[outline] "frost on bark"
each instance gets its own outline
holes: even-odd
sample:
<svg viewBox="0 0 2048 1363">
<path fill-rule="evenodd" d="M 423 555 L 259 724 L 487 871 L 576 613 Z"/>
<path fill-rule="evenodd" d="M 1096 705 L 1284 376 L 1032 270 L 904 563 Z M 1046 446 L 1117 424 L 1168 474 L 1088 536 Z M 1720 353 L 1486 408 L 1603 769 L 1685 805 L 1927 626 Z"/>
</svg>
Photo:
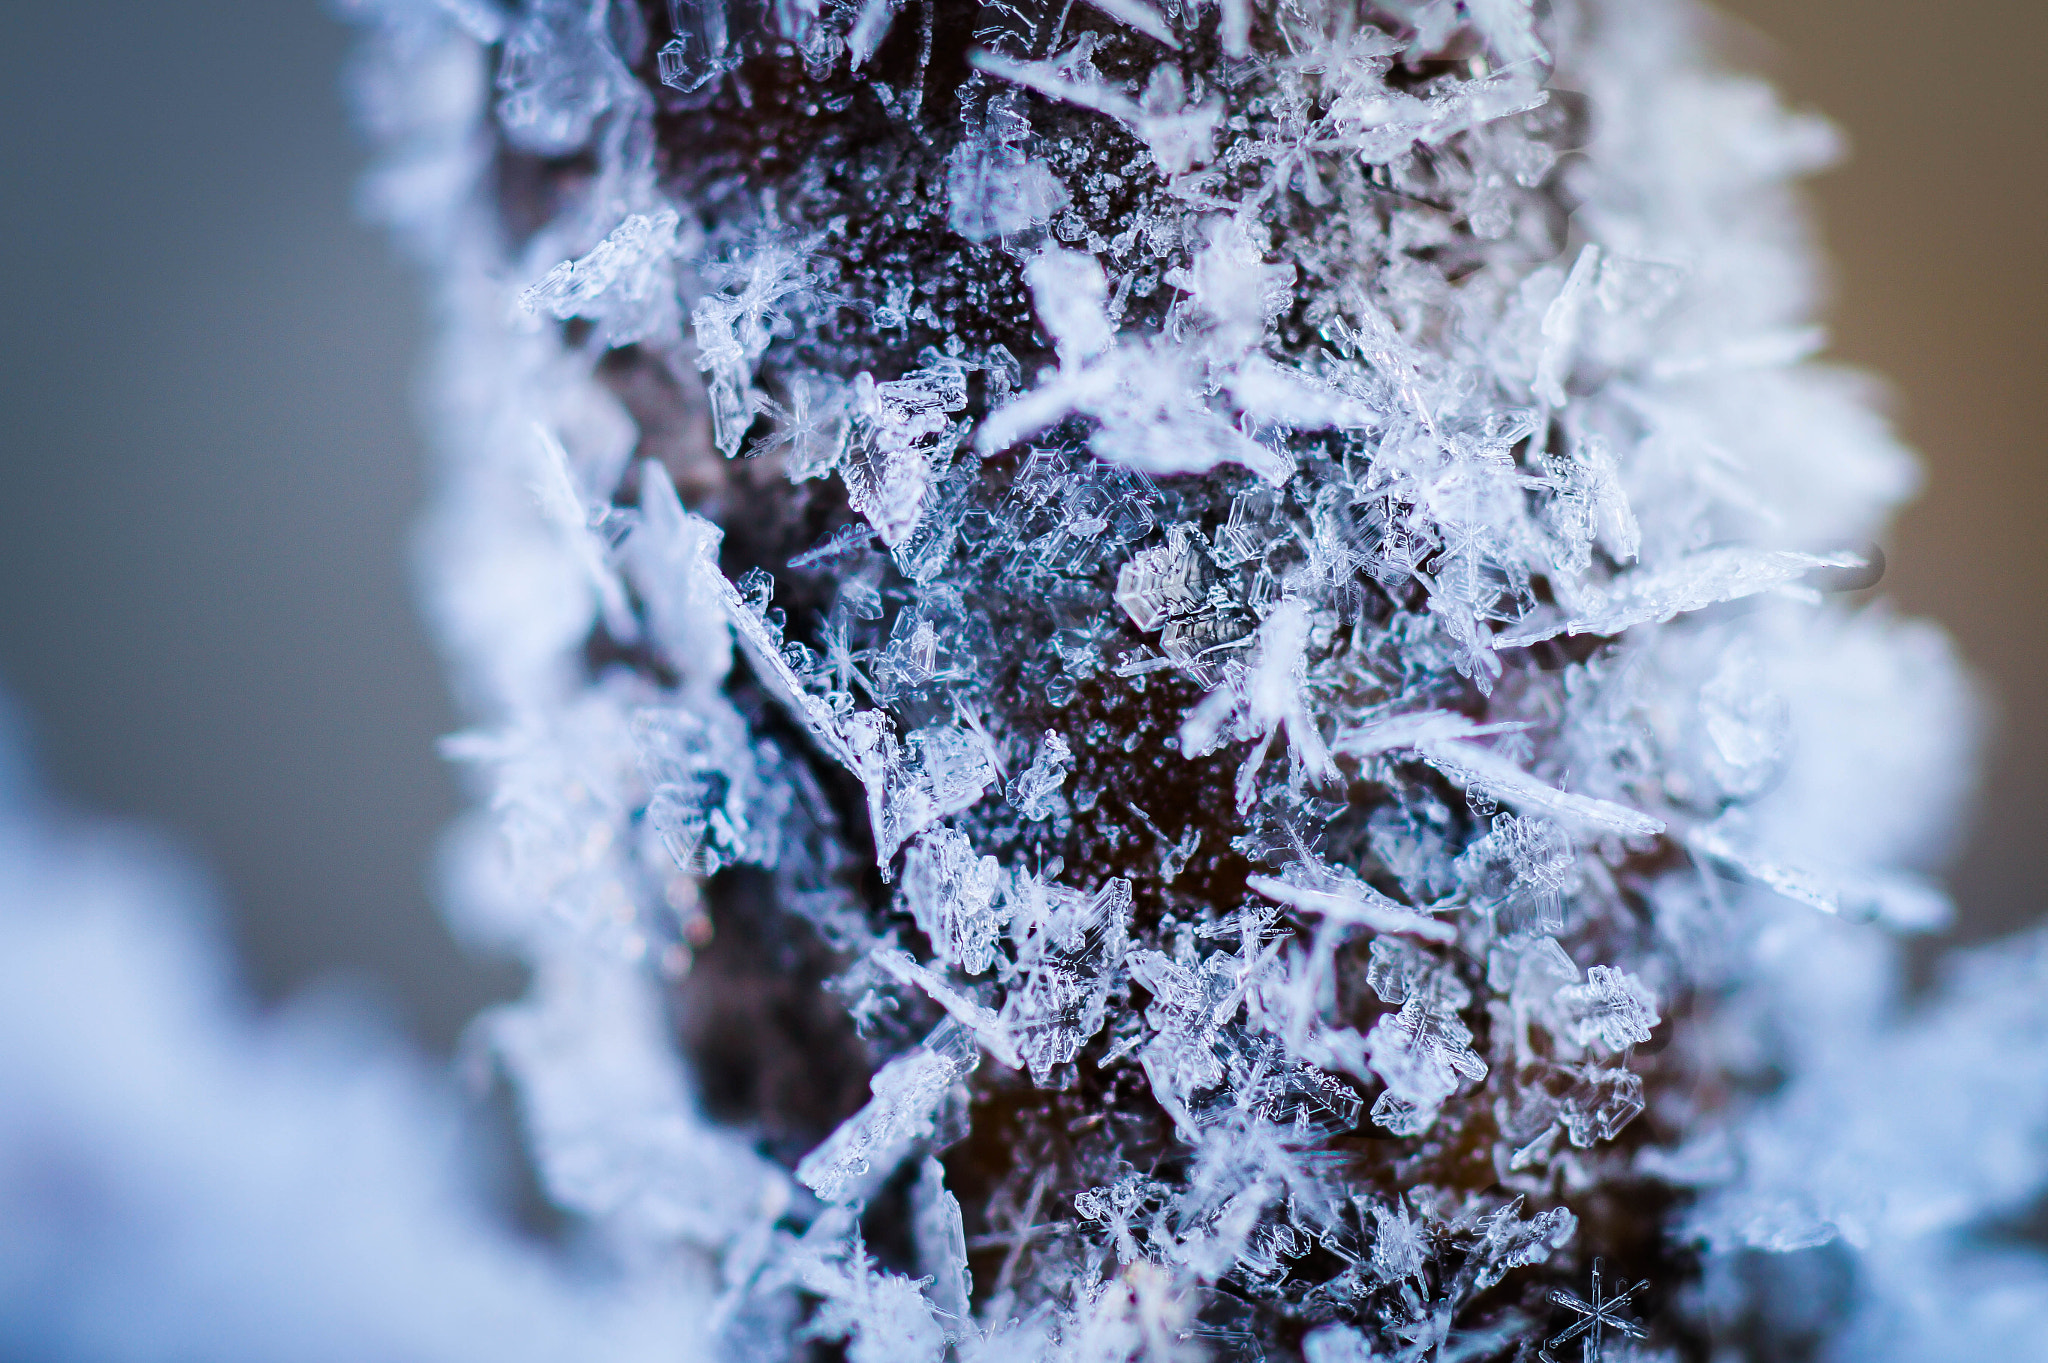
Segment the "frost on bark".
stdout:
<svg viewBox="0 0 2048 1363">
<path fill-rule="evenodd" d="M 813 0 L 361 2 L 375 20 L 359 83 L 389 155 L 369 194 L 433 268 L 443 306 L 441 488 L 425 537 L 431 607 L 478 727 L 450 741 L 482 797 L 449 857 L 459 918 L 534 963 L 532 995 L 489 1020 L 550 1196 L 600 1228 L 635 1274 L 706 1298 L 698 1344 L 719 1358 L 990 1359 L 1518 1357 L 1570 1326 L 1596 1259 L 1648 1329 L 1647 1356 L 1692 1356 L 1715 1331 L 1786 1331 L 1729 1263 L 1828 1243 L 1853 1215 L 1761 1146 L 1777 1085 L 1815 1055 L 1789 1035 L 1798 1016 L 1859 1008 L 1887 964 L 1883 933 L 1939 926 L 1947 906 L 1915 870 L 1936 854 L 1964 766 L 1964 693 L 1938 635 L 1824 597 L 1864 581 L 1859 553 L 1915 478 L 1856 379 L 1816 362 L 1809 269 L 1787 183 L 1833 155 L 1831 131 L 1705 61 L 1699 16 L 1675 3 Z"/>
</svg>

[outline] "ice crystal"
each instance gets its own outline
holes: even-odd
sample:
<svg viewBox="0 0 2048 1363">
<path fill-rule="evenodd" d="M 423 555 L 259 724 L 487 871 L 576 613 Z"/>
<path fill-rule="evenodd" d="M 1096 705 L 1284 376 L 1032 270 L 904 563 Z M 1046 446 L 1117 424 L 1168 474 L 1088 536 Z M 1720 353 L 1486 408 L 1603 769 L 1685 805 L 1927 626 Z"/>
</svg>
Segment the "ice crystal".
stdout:
<svg viewBox="0 0 2048 1363">
<path fill-rule="evenodd" d="M 1699 20 L 1676 0 L 841 2 L 527 0 L 500 25 L 424 0 L 368 0 L 392 161 L 378 199 L 433 260 L 449 301 L 445 489 L 431 530 L 435 609 L 479 725 L 455 743 L 503 840 L 461 839 L 460 911 L 536 963 L 534 997 L 497 1021 L 550 1188 L 649 1263 L 699 1265 L 718 1295 L 701 1347 L 765 1363 L 838 1339 L 854 1359 L 1505 1358 L 1542 1337 L 1541 1302 L 1602 1256 L 1661 1282 L 1654 1347 L 1690 1347 L 1746 1307 L 1712 1265 L 1752 1248 L 1816 1244 L 1851 1212 L 1799 1202 L 1787 1149 L 1812 1140 L 1793 1073 L 1842 1076 L 1842 1055 L 1794 1040 L 1879 931 L 1941 922 L 1930 866 L 1964 766 L 1966 694 L 1934 635 L 1824 595 L 1912 484 L 1911 464 L 1845 377 L 1813 360 L 1812 289 L 1786 186 L 1833 154 L 1829 130 L 1703 58 Z M 1813 940 L 1810 980 L 1770 953 Z"/>
<path fill-rule="evenodd" d="M 1649 1286 L 1646 1280 L 1612 1296 L 1602 1295 L 1602 1262 L 1596 1258 L 1592 1267 L 1589 1300 L 1565 1290 L 1552 1290 L 1551 1301 L 1575 1314 L 1579 1319 L 1548 1341 L 1539 1356 L 1547 1360 L 1551 1357 L 1550 1350 L 1576 1339 L 1581 1339 L 1581 1356 L 1588 1363 L 1599 1363 L 1603 1357 L 1604 1333 L 1610 1329 L 1627 1338 L 1645 1338 L 1645 1332 L 1639 1323 L 1620 1314 L 1634 1296 Z"/>
</svg>

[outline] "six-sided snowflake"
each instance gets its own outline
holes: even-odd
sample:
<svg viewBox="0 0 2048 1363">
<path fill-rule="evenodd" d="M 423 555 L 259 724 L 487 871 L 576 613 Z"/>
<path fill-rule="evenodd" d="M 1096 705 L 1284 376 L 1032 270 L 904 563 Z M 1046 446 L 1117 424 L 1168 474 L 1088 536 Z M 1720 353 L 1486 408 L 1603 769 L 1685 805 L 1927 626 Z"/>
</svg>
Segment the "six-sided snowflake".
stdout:
<svg viewBox="0 0 2048 1363">
<path fill-rule="evenodd" d="M 1592 1266 L 1590 1300 L 1585 1300 L 1564 1289 L 1553 1289 L 1549 1296 L 1553 1302 L 1575 1313 L 1580 1318 L 1547 1342 L 1538 1355 L 1546 1363 L 1555 1363 L 1549 1349 L 1578 1337 L 1582 1340 L 1582 1363 L 1598 1363 L 1602 1355 L 1602 1332 L 1608 1327 L 1629 1338 L 1640 1339 L 1645 1337 L 1643 1326 L 1617 1313 L 1637 1294 L 1649 1285 L 1644 1279 L 1614 1297 L 1603 1297 L 1601 1260 L 1596 1258 Z"/>
</svg>

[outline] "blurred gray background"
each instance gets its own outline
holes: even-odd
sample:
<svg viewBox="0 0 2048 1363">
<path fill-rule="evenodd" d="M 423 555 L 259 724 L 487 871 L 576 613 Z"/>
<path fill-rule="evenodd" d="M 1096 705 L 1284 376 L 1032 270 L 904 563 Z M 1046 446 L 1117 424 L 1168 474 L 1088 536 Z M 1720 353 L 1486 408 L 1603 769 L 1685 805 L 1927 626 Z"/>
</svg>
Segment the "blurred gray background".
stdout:
<svg viewBox="0 0 2048 1363">
<path fill-rule="evenodd" d="M 252 985 L 266 999 L 337 972 L 383 998 L 417 1040 L 443 1050 L 479 1004 L 517 989 L 515 972 L 469 961 L 438 926 L 427 891 L 432 844 L 456 797 L 431 743 L 456 724 L 410 599 L 406 537 L 423 489 L 413 395 L 424 327 L 419 288 L 349 205 L 362 158 L 336 91 L 349 36 L 308 0 L 45 0 L 15 10 L 0 50 L 0 256 L 9 266 L 0 331 L 0 681 L 25 703 L 50 780 L 70 801 L 145 819 L 175 834 L 216 873 Z M 1891 537 L 1886 588 L 1907 609 L 1947 623 L 2003 707 L 1976 829 L 1952 877 L 1971 938 L 2033 919 L 2040 905 L 2032 859 L 2048 795 L 2048 716 L 2042 713 L 2048 582 L 2041 524 L 2048 507 L 2048 263 L 2048 84 L 2023 77 L 2020 56 L 2048 45 L 2048 9 L 2014 0 L 1958 0 L 1936 8 L 1881 0 L 1739 0 L 1742 54 L 1847 129 L 1854 159 L 1814 187 L 1835 269 L 1834 354 L 1891 378 L 1903 431 L 1926 455 L 1930 487 Z"/>
<path fill-rule="evenodd" d="M 440 1049 L 482 1001 L 517 987 L 509 970 L 484 970 L 457 950 L 429 906 L 429 855 L 457 793 L 431 745 L 457 724 L 410 597 L 408 534 L 424 488 L 414 397 L 423 333 L 422 289 L 351 205 L 363 158 L 338 92 L 349 35 L 311 0 L 39 0 L 14 8 L 0 47 L 0 248 L 10 278 L 0 294 L 4 493 L 0 510 L 0 678 L 28 711 L 51 782 L 74 802 L 142 817 L 182 838 L 220 881 L 250 981 L 265 998 L 334 972 L 386 999 L 413 1035 Z"/>
</svg>

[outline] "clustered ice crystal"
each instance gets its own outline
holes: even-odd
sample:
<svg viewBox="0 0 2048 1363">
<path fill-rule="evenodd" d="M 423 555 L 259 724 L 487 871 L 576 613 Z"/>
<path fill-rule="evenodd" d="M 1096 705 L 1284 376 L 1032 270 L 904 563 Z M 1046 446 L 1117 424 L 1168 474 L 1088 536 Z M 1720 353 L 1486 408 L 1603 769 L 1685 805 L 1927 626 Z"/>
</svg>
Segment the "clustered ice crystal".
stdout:
<svg viewBox="0 0 2048 1363">
<path fill-rule="evenodd" d="M 1641 1323 L 1638 1359 L 1813 1344 L 1920 1357 L 2048 1321 L 2048 1269 L 2019 1250 L 1964 1249 L 1972 1227 L 2040 1189 L 2042 1100 L 1999 1094 L 1998 1064 L 2042 1068 L 2039 948 L 1972 967 L 2014 981 L 1918 1022 L 1893 1019 L 1895 932 L 1940 927 L 1948 906 L 1926 878 L 1966 778 L 1969 695 L 1937 633 L 1828 601 L 1916 476 L 1856 378 L 1816 362 L 1812 281 L 1789 183 L 1834 155 L 1831 130 L 1703 60 L 1702 16 L 1670 0 L 711 0 L 353 0 L 369 30 L 358 86 L 387 156 L 368 195 L 432 269 L 441 302 L 440 487 L 425 537 L 432 613 L 479 726 L 449 742 L 483 797 L 449 854 L 458 917 L 532 962 L 530 997 L 488 1019 L 549 1196 L 593 1227 L 633 1282 L 707 1302 L 682 1352 L 768 1363 L 839 1344 L 854 1362 L 1525 1358 L 1546 1339 L 1609 1356 L 1634 1327 L 1569 1333 L 1578 1306 Z M 1932 1126 L 1985 1117 L 2007 1140 L 1981 1175 L 1934 1156 L 1894 1111 L 1904 1077 L 1955 1090 Z"/>
</svg>

